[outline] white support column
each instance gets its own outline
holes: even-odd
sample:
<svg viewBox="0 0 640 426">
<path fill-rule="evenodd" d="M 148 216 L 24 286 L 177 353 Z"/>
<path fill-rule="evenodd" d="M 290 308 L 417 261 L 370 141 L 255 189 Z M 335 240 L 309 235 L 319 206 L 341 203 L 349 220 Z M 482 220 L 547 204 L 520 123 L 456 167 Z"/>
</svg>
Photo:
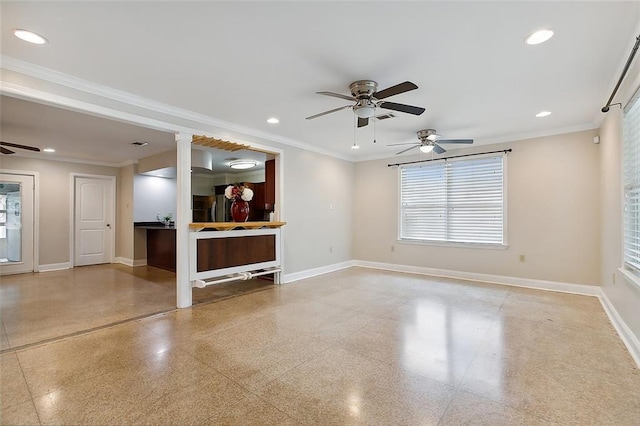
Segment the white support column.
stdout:
<svg viewBox="0 0 640 426">
<path fill-rule="evenodd" d="M 192 287 L 189 278 L 189 224 L 192 220 L 191 199 L 191 149 L 192 135 L 185 133 L 176 134 L 177 150 L 177 211 L 175 223 L 176 231 L 176 273 L 177 307 L 182 308 L 190 307 L 192 304 Z"/>
</svg>

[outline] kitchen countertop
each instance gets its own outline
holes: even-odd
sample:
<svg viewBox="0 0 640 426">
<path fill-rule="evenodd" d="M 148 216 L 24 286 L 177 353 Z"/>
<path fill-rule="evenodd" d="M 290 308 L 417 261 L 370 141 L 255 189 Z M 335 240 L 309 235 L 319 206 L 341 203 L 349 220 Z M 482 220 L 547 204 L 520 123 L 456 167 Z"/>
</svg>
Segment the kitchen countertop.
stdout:
<svg viewBox="0 0 640 426">
<path fill-rule="evenodd" d="M 175 222 L 171 222 L 171 225 L 167 226 L 164 225 L 160 222 L 134 222 L 134 226 L 135 228 L 144 229 L 163 229 L 174 230 L 176 229 L 174 223 Z"/>
</svg>

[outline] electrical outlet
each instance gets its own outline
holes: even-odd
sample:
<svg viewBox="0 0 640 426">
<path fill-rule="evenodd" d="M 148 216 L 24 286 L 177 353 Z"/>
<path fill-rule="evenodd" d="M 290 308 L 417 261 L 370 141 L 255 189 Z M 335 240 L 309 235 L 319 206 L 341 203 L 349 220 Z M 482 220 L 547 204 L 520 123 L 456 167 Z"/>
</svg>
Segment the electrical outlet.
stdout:
<svg viewBox="0 0 640 426">
<path fill-rule="evenodd" d="M 519 261 L 521 262 L 525 262 L 525 256 L 526 255 L 522 254 L 520 255 L 519 256 Z"/>
<path fill-rule="evenodd" d="M 391 245 L 390 250 L 391 248 L 391 252 L 395 252 L 395 246 L 393 245 Z"/>
<path fill-rule="evenodd" d="M 331 245 L 329 248 L 329 252 L 332 253 L 333 252 L 333 248 Z"/>
<path fill-rule="evenodd" d="M 612 275 L 612 284 L 615 285 L 616 283 L 616 275 L 614 272 Z"/>
</svg>

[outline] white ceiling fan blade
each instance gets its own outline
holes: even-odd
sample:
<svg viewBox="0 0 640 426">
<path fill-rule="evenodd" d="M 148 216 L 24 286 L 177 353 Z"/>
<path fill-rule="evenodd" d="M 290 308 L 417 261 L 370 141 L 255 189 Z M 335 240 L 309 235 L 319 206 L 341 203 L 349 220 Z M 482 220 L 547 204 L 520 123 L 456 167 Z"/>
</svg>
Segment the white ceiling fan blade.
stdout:
<svg viewBox="0 0 640 426">
<path fill-rule="evenodd" d="M 325 91 L 320 91 L 315 93 L 318 94 L 335 97 L 343 99 L 353 101 L 357 101 L 355 100 L 357 99 L 352 96 L 345 95 L 333 92 Z"/>
<path fill-rule="evenodd" d="M 440 143 L 444 143 L 461 144 L 471 144 L 474 142 L 473 139 L 440 139 L 436 142 Z"/>
<path fill-rule="evenodd" d="M 416 144 L 418 145 L 415 145 L 406 149 L 396 153 L 395 155 L 397 155 L 401 154 L 418 147 L 420 146 L 420 144 Z"/>
<path fill-rule="evenodd" d="M 401 143 L 389 144 L 386 146 L 395 146 L 408 145 L 412 144 L 410 145 L 415 145 L 418 143 L 414 142 L 408 142 L 406 143 Z"/>
<path fill-rule="evenodd" d="M 342 110 L 343 109 L 350 108 L 353 106 L 351 105 L 347 105 L 342 107 L 337 108 L 327 111 L 317 114 L 307 117 L 305 118 L 308 120 L 312 119 L 325 115 Z"/>
</svg>

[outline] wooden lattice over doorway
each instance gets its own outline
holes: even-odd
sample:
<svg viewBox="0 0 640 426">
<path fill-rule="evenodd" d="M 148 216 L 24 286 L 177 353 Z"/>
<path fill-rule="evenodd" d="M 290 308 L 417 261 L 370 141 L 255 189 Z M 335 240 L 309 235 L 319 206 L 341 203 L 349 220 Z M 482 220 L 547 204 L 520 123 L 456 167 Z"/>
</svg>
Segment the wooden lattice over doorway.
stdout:
<svg viewBox="0 0 640 426">
<path fill-rule="evenodd" d="M 229 151 L 237 151 L 245 149 L 250 149 L 250 146 L 233 142 L 223 140 L 205 136 L 193 135 L 192 139 L 192 143 L 196 145 Z"/>
</svg>

